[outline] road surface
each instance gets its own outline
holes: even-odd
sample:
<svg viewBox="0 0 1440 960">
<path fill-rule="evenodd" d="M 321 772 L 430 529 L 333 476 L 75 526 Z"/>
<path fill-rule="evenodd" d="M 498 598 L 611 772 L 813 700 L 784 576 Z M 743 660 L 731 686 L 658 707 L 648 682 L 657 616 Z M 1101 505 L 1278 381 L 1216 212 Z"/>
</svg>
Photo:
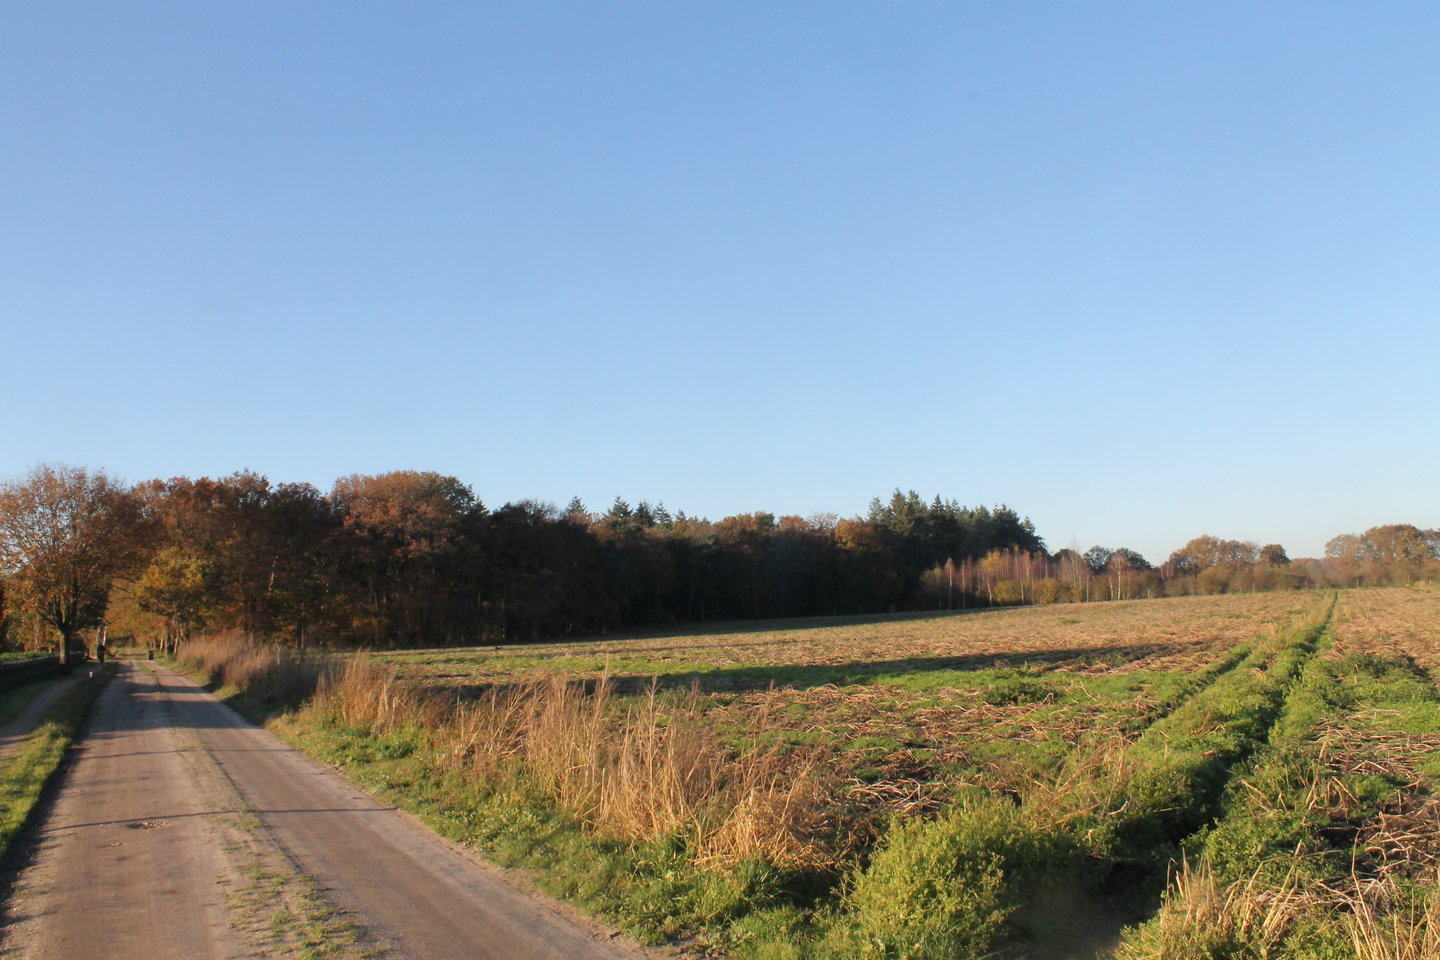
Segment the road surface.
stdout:
<svg viewBox="0 0 1440 960">
<path fill-rule="evenodd" d="M 175 960 L 302 956 L 415 958 L 419 960 L 636 960 L 659 956 L 516 886 L 505 877 L 247 722 L 187 678 L 156 662 L 124 663 L 99 700 L 87 735 L 39 829 L 37 846 L 14 882 L 0 943 L 0 957 L 29 960 L 123 958 Z"/>
</svg>

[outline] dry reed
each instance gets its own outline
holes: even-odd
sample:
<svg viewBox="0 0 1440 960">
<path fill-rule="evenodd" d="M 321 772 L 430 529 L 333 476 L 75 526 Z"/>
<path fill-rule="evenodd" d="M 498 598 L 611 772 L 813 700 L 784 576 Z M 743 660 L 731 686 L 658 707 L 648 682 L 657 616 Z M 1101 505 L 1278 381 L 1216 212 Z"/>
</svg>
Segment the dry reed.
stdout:
<svg viewBox="0 0 1440 960">
<path fill-rule="evenodd" d="M 1127 942 L 1116 956 L 1121 960 L 1172 960 L 1234 954 L 1243 951 L 1248 955 L 1271 956 L 1295 924 L 1296 920 L 1313 905 L 1310 896 L 1301 890 L 1294 870 L 1283 884 L 1274 887 L 1260 881 L 1258 872 L 1249 879 L 1223 884 L 1204 861 L 1195 867 L 1183 859 L 1179 871 L 1173 876 L 1162 907 L 1148 936 Z"/>
<path fill-rule="evenodd" d="M 318 655 L 304 653 L 276 645 L 253 642 L 236 635 L 223 635 L 186 642 L 178 651 L 177 658 L 182 665 L 204 672 L 209 684 L 216 689 L 233 688 L 254 698 L 290 707 L 298 706 L 313 695 L 326 676 L 333 670 L 332 660 Z"/>
<path fill-rule="evenodd" d="M 835 788 L 817 761 L 769 748 L 725 745 L 703 717 L 703 697 L 696 690 L 667 698 L 653 688 L 630 700 L 618 697 L 608 677 L 586 682 L 555 675 L 488 690 L 471 702 L 448 701 L 421 685 L 400 680 L 393 669 L 359 657 L 322 684 L 314 707 L 338 723 L 383 732 L 405 726 L 421 729 L 453 769 L 492 790 L 498 783 L 535 794 L 566 809 L 595 830 L 639 844 L 682 837 L 693 861 L 724 866 L 757 859 L 784 866 L 825 867 L 834 863 L 832 832 Z"/>
<path fill-rule="evenodd" d="M 1127 796 L 1131 782 L 1145 762 L 1130 749 L 1138 738 L 1137 734 L 1116 733 L 1108 736 L 1094 736 L 1078 746 L 1053 770 L 1037 770 L 1021 764 L 1010 765 L 1003 776 L 996 777 L 1021 799 L 1023 812 L 1039 826 L 1069 825 L 1080 822 L 1104 822 L 1121 813 L 1128 804 Z M 1086 835 L 1087 841 L 1096 828 L 1091 826 Z"/>
<path fill-rule="evenodd" d="M 1400 900 L 1392 880 L 1385 880 L 1360 888 L 1360 894 L 1354 898 L 1347 920 L 1347 925 L 1358 960 L 1435 960 L 1440 957 L 1440 889 L 1432 882 L 1422 905 L 1397 906 Z"/>
</svg>

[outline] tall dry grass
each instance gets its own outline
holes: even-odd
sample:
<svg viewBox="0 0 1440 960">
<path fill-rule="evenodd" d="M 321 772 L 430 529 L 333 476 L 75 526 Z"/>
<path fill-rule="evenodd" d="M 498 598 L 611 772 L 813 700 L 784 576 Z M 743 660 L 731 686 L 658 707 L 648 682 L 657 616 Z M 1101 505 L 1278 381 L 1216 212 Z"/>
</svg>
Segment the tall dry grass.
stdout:
<svg viewBox="0 0 1440 960">
<path fill-rule="evenodd" d="M 1117 960 L 1206 960 L 1219 956 L 1273 956 L 1300 917 L 1314 906 L 1311 897 L 1301 889 L 1295 874 L 1279 887 L 1261 882 L 1258 873 L 1249 879 L 1226 883 L 1217 878 L 1206 861 L 1194 867 L 1185 859 L 1172 877 L 1160 912 L 1152 923 L 1127 940 L 1116 954 Z"/>
<path fill-rule="evenodd" d="M 382 732 L 411 727 L 421 729 L 454 770 L 491 789 L 503 784 L 556 803 L 599 832 L 640 843 L 681 838 L 696 863 L 725 865 L 760 859 L 777 866 L 827 868 L 835 865 L 835 783 L 817 761 L 774 747 L 728 745 L 707 722 L 699 692 L 667 698 L 653 689 L 636 698 L 619 698 L 609 677 L 585 682 L 554 675 L 491 689 L 475 701 L 456 701 L 421 685 L 402 682 L 394 670 L 360 657 L 322 681 L 313 708 L 336 723 Z M 748 731 L 752 743 L 767 741 L 765 729 Z"/>
<path fill-rule="evenodd" d="M 1393 880 L 1381 881 L 1363 889 L 1355 899 L 1346 923 L 1358 960 L 1440 960 L 1440 876 L 1429 884 L 1423 905 L 1401 905 L 1404 898 L 1398 896 Z"/>
<path fill-rule="evenodd" d="M 1079 744 L 1051 770 L 1020 764 L 998 764 L 996 770 L 997 781 L 1020 798 L 1022 812 L 1039 827 L 1068 827 L 1079 822 L 1102 823 L 1122 813 L 1128 805 L 1128 787 L 1145 762 L 1131 750 L 1139 734 L 1116 732 L 1106 737 L 1092 737 Z M 1086 836 L 1095 831 L 1092 825 Z"/>
<path fill-rule="evenodd" d="M 301 653 L 292 649 L 248 640 L 237 634 L 216 636 L 185 642 L 177 652 L 176 659 L 182 666 L 201 671 L 214 689 L 233 688 L 256 700 L 284 707 L 297 707 L 314 695 L 326 675 L 335 669 L 333 661 L 320 655 Z"/>
<path fill-rule="evenodd" d="M 1402 890 L 1394 878 L 1378 879 L 1353 876 L 1345 883 L 1303 884 L 1296 869 L 1280 884 L 1261 882 L 1258 873 L 1249 879 L 1223 884 L 1204 861 L 1196 868 L 1185 862 L 1172 880 L 1157 920 L 1125 942 L 1116 960 L 1204 960 L 1216 956 L 1288 956 L 1295 943 L 1285 941 L 1298 927 L 1314 930 L 1319 925 L 1349 937 L 1356 960 L 1440 960 L 1440 888 L 1435 879 L 1417 889 Z"/>
</svg>

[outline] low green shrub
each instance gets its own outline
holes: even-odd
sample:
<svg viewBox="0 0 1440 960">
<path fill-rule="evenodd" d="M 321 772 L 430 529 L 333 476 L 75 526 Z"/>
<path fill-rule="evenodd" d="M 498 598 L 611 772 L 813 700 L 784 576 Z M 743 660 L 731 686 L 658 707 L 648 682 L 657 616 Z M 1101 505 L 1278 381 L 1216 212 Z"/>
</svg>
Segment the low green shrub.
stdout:
<svg viewBox="0 0 1440 960">
<path fill-rule="evenodd" d="M 1004 902 L 1004 858 L 990 843 L 994 838 L 974 829 L 962 809 L 939 821 L 907 823 L 894 829 L 873 858 L 868 869 L 858 875 L 846 899 L 855 943 L 866 957 L 912 960 L 940 960 L 983 953 L 999 934 L 1013 906 Z"/>
<path fill-rule="evenodd" d="M 1009 676 L 999 676 L 981 691 L 981 699 L 988 704 L 1002 706 L 1041 702 L 1056 695 L 1055 689 L 1043 679 L 1019 672 Z"/>
<path fill-rule="evenodd" d="M 1040 829 L 1026 821 L 1020 808 L 1003 799 L 979 795 L 964 797 L 941 818 L 895 825 L 865 867 L 853 876 L 843 899 L 840 925 L 831 937 L 831 952 L 887 960 L 937 960 L 982 955 L 1001 937 L 1027 932 L 1039 922 L 1024 910 L 1045 887 L 1074 884 L 1082 868 L 1078 845 L 1065 832 Z"/>
</svg>

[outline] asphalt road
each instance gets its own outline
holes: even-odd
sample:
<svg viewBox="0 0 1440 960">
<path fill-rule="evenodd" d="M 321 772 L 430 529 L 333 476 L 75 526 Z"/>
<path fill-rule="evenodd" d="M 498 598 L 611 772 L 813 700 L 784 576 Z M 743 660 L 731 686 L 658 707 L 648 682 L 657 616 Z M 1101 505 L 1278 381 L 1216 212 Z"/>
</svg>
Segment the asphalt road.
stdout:
<svg viewBox="0 0 1440 960">
<path fill-rule="evenodd" d="M 415 958 L 419 960 L 636 960 L 661 955 L 629 943 L 558 905 L 528 893 L 505 877 L 238 716 L 197 685 L 159 663 L 125 663 L 98 702 L 89 732 L 38 832 L 38 843 L 14 883 L 0 939 L 0 958 L 136 958 L 142 960 L 300 956 Z"/>
</svg>

